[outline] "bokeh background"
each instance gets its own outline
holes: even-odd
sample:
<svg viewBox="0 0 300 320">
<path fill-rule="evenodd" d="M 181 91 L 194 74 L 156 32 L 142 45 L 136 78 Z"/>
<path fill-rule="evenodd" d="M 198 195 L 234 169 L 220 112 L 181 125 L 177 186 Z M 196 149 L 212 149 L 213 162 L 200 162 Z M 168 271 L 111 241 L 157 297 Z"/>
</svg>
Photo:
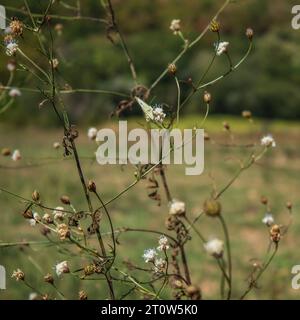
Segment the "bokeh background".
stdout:
<svg viewBox="0 0 300 320">
<path fill-rule="evenodd" d="M 205 172 L 199 177 L 185 177 L 183 168 L 172 166 L 167 171 L 173 197 L 186 201 L 191 217 L 195 217 L 212 190 L 213 182 L 220 189 L 236 171 L 238 164 L 236 159 L 245 157 L 245 150 L 219 146 L 232 140 L 223 129 L 223 121 L 229 122 L 235 138 L 239 143 L 259 142 L 261 135 L 271 132 L 277 141 L 277 147 L 258 165 L 246 172 L 221 199 L 233 242 L 235 298 L 246 288 L 252 259 L 261 259 L 268 248 L 268 230 L 261 222 L 266 209 L 259 203 L 262 195 L 269 197 L 272 212 L 279 223 L 286 224 L 288 217 L 285 207 L 286 200 L 294 203 L 294 223 L 289 233 L 283 240 L 278 255 L 257 289 L 248 297 L 262 299 L 299 299 L 300 292 L 291 288 L 291 267 L 300 263 L 299 240 L 300 222 L 298 217 L 300 178 L 299 170 L 300 64 L 300 31 L 293 30 L 291 25 L 293 1 L 243 0 L 232 3 L 220 16 L 222 40 L 230 42 L 230 52 L 233 62 L 237 62 L 247 50 L 248 42 L 244 32 L 248 26 L 254 29 L 254 50 L 244 64 L 227 78 L 209 89 L 214 98 L 206 129 L 216 143 L 207 142 Z M 76 209 L 84 206 L 84 200 L 72 160 L 63 160 L 62 150 L 53 150 L 53 142 L 62 140 L 62 131 L 51 109 L 38 107 L 43 98 L 38 94 L 24 92 L 8 111 L 0 115 L 0 148 L 20 149 L 23 159 L 16 164 L 4 156 L 0 160 L 0 186 L 16 194 L 29 198 L 34 189 L 40 190 L 43 201 L 53 207 L 60 205 L 59 199 L 62 194 L 69 195 Z M 201 32 L 223 2 L 218 0 L 195 0 L 187 1 L 165 0 L 114 0 L 117 18 L 135 63 L 139 81 L 146 85 L 150 85 L 181 49 L 182 43 L 169 29 L 170 20 L 180 18 L 184 35 L 191 40 Z M 105 27 L 99 22 L 52 19 L 51 24 L 63 23 L 62 35 L 55 34 L 55 47 L 60 64 L 59 71 L 65 84 L 73 88 L 101 89 L 128 92 L 133 86 L 127 63 L 118 42 L 114 46 L 106 37 Z M 79 129 L 79 150 L 87 177 L 95 180 L 104 199 L 108 200 L 133 181 L 133 167 L 112 166 L 101 167 L 92 158 L 97 146 L 85 137 L 88 126 L 104 127 L 117 125 L 117 119 L 109 116 L 121 99 L 110 95 L 88 94 L 74 94 L 64 97 L 72 121 Z M 42 280 L 43 273 L 52 271 L 55 263 L 64 259 L 64 254 L 54 246 L 35 245 L 0 248 L 0 264 L 7 267 L 7 290 L 0 291 L 0 299 L 27 299 L 31 290 L 10 279 L 9 274 L 18 267 L 24 269 L 29 280 L 42 291 L 52 292 Z M 109 207 L 117 227 L 149 227 L 164 230 L 164 220 L 167 214 L 167 205 L 162 191 L 162 203 L 161 207 L 147 197 L 146 181 L 134 189 Z M 44 241 L 39 231 L 29 226 L 20 214 L 25 203 L 4 193 L 0 193 L 0 241 L 4 243 L 25 241 Z M 220 276 L 213 260 L 206 255 L 196 237 L 188 246 L 193 281 L 200 284 L 206 298 L 218 298 Z M 198 79 L 212 57 L 216 35 L 208 32 L 201 42 L 186 54 L 178 64 L 178 77 L 183 80 L 189 78 Z M 144 248 L 155 246 L 156 238 L 127 233 L 121 239 L 119 264 L 127 258 L 139 265 Z M 70 298 L 76 298 L 79 289 L 85 289 L 92 299 L 105 298 L 103 283 L 64 277 L 58 286 Z M 181 127 L 189 128 L 202 118 L 204 111 L 201 94 L 195 96 L 183 110 Z M 165 77 L 153 93 L 155 102 L 176 104 L 176 86 L 170 77 Z M 20 43 L 23 50 L 42 65 L 46 63 L 37 51 L 35 40 L 26 31 Z M 82 4 L 82 15 L 94 17 L 106 17 L 99 1 L 85 0 Z M 30 24 L 29 18 L 22 14 L 23 1 L 2 0 L 9 17 L 16 16 Z M 220 56 L 208 76 L 211 80 L 228 69 L 227 58 Z M 203 219 L 199 225 L 207 235 L 222 235 L 221 230 L 211 220 Z M 36 88 L 37 84 L 22 72 L 18 72 L 13 86 Z M 125 113 L 121 117 L 129 120 L 133 128 L 140 120 L 141 112 L 137 105 Z M 0 50 L 0 83 L 5 84 L 9 75 L 5 65 L 9 58 Z M 29 5 L 33 12 L 44 12 L 45 1 L 30 0 Z M 69 16 L 73 14 L 56 1 L 52 13 Z M 255 118 L 252 124 L 241 117 L 242 110 L 250 110 Z M 189 88 L 183 85 L 183 97 Z M 74 267 L 81 262 L 75 258 Z M 127 288 L 120 287 L 121 294 Z"/>
</svg>

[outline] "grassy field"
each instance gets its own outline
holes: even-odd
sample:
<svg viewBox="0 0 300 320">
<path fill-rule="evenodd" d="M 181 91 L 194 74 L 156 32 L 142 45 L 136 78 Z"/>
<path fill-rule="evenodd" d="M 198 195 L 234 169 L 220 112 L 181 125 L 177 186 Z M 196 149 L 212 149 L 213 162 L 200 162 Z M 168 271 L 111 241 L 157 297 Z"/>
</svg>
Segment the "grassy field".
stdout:
<svg viewBox="0 0 300 320">
<path fill-rule="evenodd" d="M 291 228 L 280 244 L 279 251 L 272 264 L 259 283 L 259 288 L 250 293 L 249 298 L 266 299 L 300 299 L 300 292 L 291 288 L 291 268 L 300 263 L 300 220 L 298 215 L 299 207 L 300 174 L 299 123 L 278 121 L 270 122 L 255 121 L 253 125 L 238 118 L 224 117 L 220 116 L 211 118 L 206 122 L 206 129 L 212 140 L 206 143 L 205 152 L 205 172 L 200 176 L 184 176 L 184 166 L 169 166 L 166 172 L 173 197 L 187 202 L 188 214 L 191 219 L 201 210 L 203 202 L 210 194 L 214 182 L 219 190 L 232 176 L 238 168 L 238 158 L 246 159 L 250 150 L 220 146 L 231 142 L 229 135 L 222 129 L 222 122 L 227 120 L 231 125 L 236 143 L 258 142 L 262 134 L 272 132 L 279 146 L 271 150 L 259 164 L 246 171 L 221 198 L 225 218 L 228 223 L 232 243 L 234 291 L 233 297 L 237 299 L 247 286 L 247 277 L 251 269 L 252 259 L 263 259 L 269 244 L 268 229 L 261 222 L 265 212 L 259 200 L 263 194 L 269 198 L 276 221 L 280 224 L 287 224 L 288 216 L 285 204 L 289 199 L 294 205 L 294 221 Z M 60 205 L 60 196 L 68 194 L 76 210 L 86 209 L 86 205 L 73 160 L 62 160 L 62 149 L 54 150 L 51 144 L 62 139 L 61 130 L 34 128 L 11 128 L 3 126 L 0 130 L 0 146 L 20 150 L 24 159 L 14 164 L 9 158 L 1 157 L 0 162 L 0 187 L 29 199 L 34 188 L 40 191 L 43 202 L 53 208 Z M 30 292 L 34 291 L 10 278 L 12 271 L 19 267 L 23 269 L 29 282 L 42 292 L 55 293 L 43 280 L 43 275 L 53 270 L 55 263 L 64 260 L 65 254 L 54 246 L 40 245 L 20 246 L 0 248 L 0 264 L 5 266 L 7 271 L 7 290 L 0 291 L 0 299 L 27 299 Z M 163 201 L 160 207 L 147 196 L 146 181 L 142 181 L 117 201 L 108 206 L 116 227 L 135 227 L 160 230 L 165 231 L 164 223 L 168 210 L 166 200 L 162 188 L 160 192 Z M 109 200 L 134 180 L 134 167 L 100 166 L 92 158 L 97 146 L 86 138 L 86 128 L 81 128 L 78 140 L 79 152 L 83 159 L 83 166 L 87 180 L 91 178 L 96 181 L 97 186 L 105 201 Z M 0 242 L 45 241 L 37 227 L 31 227 L 21 214 L 25 204 L 22 201 L 4 192 L 0 192 L 0 209 L 1 215 Z M 186 247 L 193 281 L 201 286 L 204 299 L 219 298 L 219 282 L 220 274 L 214 260 L 204 252 L 202 242 L 193 234 L 193 238 Z M 157 241 L 156 236 L 134 233 L 126 233 L 121 236 L 118 248 L 119 257 L 117 263 L 120 269 L 126 270 L 126 266 L 122 263 L 122 259 L 129 260 L 138 265 L 143 265 L 142 256 L 144 249 L 155 246 Z M 76 299 L 80 289 L 85 289 L 91 299 L 100 299 L 105 297 L 106 288 L 103 281 L 81 281 L 73 275 L 66 275 L 56 285 L 67 297 Z M 222 236 L 222 230 L 216 221 L 203 216 L 197 225 L 205 235 Z M 183 122 L 183 127 L 191 127 L 197 123 L 197 117 L 188 117 Z M 71 268 L 75 270 L 81 263 L 81 258 L 75 250 Z M 120 296 L 128 287 L 121 285 L 117 291 Z M 141 279 L 146 276 L 140 273 L 135 275 Z M 168 298 L 170 293 L 166 292 L 162 295 Z M 103 231 L 109 230 L 106 224 Z"/>
</svg>

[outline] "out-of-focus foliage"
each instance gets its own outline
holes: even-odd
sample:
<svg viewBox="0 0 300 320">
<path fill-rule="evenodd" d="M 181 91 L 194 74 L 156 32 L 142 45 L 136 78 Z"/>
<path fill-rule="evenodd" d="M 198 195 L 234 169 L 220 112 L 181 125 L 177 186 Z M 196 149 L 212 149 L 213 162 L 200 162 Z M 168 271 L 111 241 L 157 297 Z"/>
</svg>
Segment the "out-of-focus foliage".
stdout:
<svg viewBox="0 0 300 320">
<path fill-rule="evenodd" d="M 222 39 L 230 42 L 230 52 L 233 62 L 237 62 L 247 49 L 247 40 L 245 36 L 245 29 L 250 26 L 255 30 L 255 47 L 249 59 L 234 73 L 211 89 L 214 101 L 212 112 L 221 113 L 240 114 L 242 110 L 249 109 L 257 116 L 272 118 L 300 118 L 300 93 L 299 89 L 300 67 L 299 53 L 300 49 L 299 39 L 300 31 L 296 31 L 291 28 L 291 9 L 294 1 L 243 0 L 232 3 L 220 17 Z M 170 21 L 174 18 L 181 18 L 184 35 L 191 40 L 202 30 L 224 1 L 218 0 L 193 0 L 189 1 L 165 0 L 114 0 L 117 18 L 135 63 L 140 84 L 150 85 L 181 49 L 183 42 L 169 30 Z M 105 25 L 98 22 L 82 21 L 61 21 L 53 18 L 50 24 L 63 23 L 64 27 L 63 34 L 59 37 L 55 36 L 55 44 L 60 62 L 59 71 L 65 82 L 74 88 L 82 88 L 115 90 L 128 93 L 133 86 L 127 62 L 118 43 L 115 47 L 106 37 Z M 68 106 L 77 112 L 72 113 L 75 121 L 98 122 L 107 118 L 119 101 L 116 97 L 92 94 L 75 94 L 66 98 Z M 216 37 L 214 33 L 208 33 L 203 40 L 189 52 L 178 64 L 178 77 L 183 80 L 191 77 L 196 82 L 203 73 L 213 54 Z M 10 121 L 20 124 L 25 124 L 42 99 L 38 94 L 27 94 L 22 96 L 9 112 L 1 115 L 1 121 Z M 155 102 L 176 103 L 176 88 L 173 78 L 166 76 L 154 93 L 156 97 Z M 100 1 L 84 0 L 82 4 L 82 15 L 101 18 L 105 18 L 105 13 L 101 7 Z M 225 56 L 217 57 L 216 64 L 207 76 L 207 81 L 228 70 L 228 62 Z M 15 12 L 9 7 L 23 8 L 23 1 L 4 0 L 0 3 L 7 6 L 9 17 L 16 16 L 25 18 L 20 12 Z M 190 104 L 186 106 L 184 112 L 202 112 L 201 92 L 193 98 Z M 33 39 L 25 32 L 24 37 L 24 50 L 32 56 L 38 56 Z M 35 112 L 42 124 L 55 124 L 55 118 L 46 110 Z M 34 13 L 43 12 L 47 0 L 30 0 L 29 5 Z M 73 15 L 71 11 L 64 9 L 57 0 L 50 13 L 64 15 Z M 24 84 L 24 72 L 19 72 L 16 85 L 34 87 L 34 83 Z M 0 82 L 4 85 L 9 73 L 4 69 L 5 63 L 1 63 Z M 8 60 L 1 49 L 0 62 Z M 188 86 L 182 85 L 183 97 L 188 91 Z M 132 114 L 139 113 L 138 108 L 134 108 Z M 64 1 L 70 4 L 76 1 Z M 26 23 L 30 24 L 30 20 L 26 18 Z"/>
</svg>

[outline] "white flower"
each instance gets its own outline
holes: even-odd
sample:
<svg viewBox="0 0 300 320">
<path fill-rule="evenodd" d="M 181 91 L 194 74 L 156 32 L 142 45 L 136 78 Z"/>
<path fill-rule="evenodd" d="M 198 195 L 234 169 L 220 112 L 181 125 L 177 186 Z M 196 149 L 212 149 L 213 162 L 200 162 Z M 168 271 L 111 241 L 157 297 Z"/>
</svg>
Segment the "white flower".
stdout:
<svg viewBox="0 0 300 320">
<path fill-rule="evenodd" d="M 161 251 L 168 250 L 169 248 L 168 242 L 168 238 L 166 236 L 162 235 L 159 239 L 159 247 L 158 245 L 157 250 Z"/>
<path fill-rule="evenodd" d="M 29 298 L 27 299 L 32 300 L 36 300 L 38 298 L 38 294 L 34 292 L 33 292 L 29 294 Z"/>
<path fill-rule="evenodd" d="M 262 220 L 263 223 L 269 227 L 274 224 L 274 218 L 272 214 L 267 212 Z"/>
<path fill-rule="evenodd" d="M 161 273 L 163 272 L 166 265 L 166 261 L 164 259 L 160 258 L 156 259 L 155 258 L 154 265 L 154 272 L 157 273 Z"/>
<path fill-rule="evenodd" d="M 29 222 L 30 226 L 34 227 L 36 224 L 36 220 L 34 219 L 29 219 Z"/>
<path fill-rule="evenodd" d="M 8 71 L 13 72 L 16 68 L 16 64 L 12 61 L 11 61 L 7 63 L 7 67 Z"/>
<path fill-rule="evenodd" d="M 93 127 L 88 129 L 88 134 L 87 134 L 89 139 L 94 140 L 96 139 L 98 130 L 95 128 Z"/>
<path fill-rule="evenodd" d="M 8 56 L 12 56 L 16 53 L 18 49 L 18 45 L 17 42 L 13 41 L 11 41 L 7 43 L 6 46 L 6 53 Z"/>
<path fill-rule="evenodd" d="M 186 210 L 185 205 L 185 203 L 181 201 L 175 200 L 173 200 L 170 205 L 169 214 L 172 215 L 184 215 Z"/>
<path fill-rule="evenodd" d="M 58 142 L 54 142 L 53 144 L 53 148 L 56 149 L 60 148 L 60 143 Z"/>
<path fill-rule="evenodd" d="M 158 255 L 155 249 L 147 249 L 146 251 L 145 249 L 143 256 L 142 256 L 147 264 L 149 262 L 153 262 L 155 261 L 155 257 Z"/>
<path fill-rule="evenodd" d="M 223 241 L 216 238 L 211 240 L 210 240 L 204 244 L 204 247 L 208 254 L 209 254 L 217 258 L 220 258 L 223 254 L 224 249 L 224 245 Z"/>
<path fill-rule="evenodd" d="M 17 88 L 12 88 L 11 90 L 10 88 L 9 95 L 9 96 L 13 98 L 21 96 L 21 91 Z"/>
<path fill-rule="evenodd" d="M 162 123 L 164 120 L 166 116 L 167 115 L 163 112 L 163 108 L 157 106 L 153 108 L 153 119 L 155 122 Z"/>
<path fill-rule="evenodd" d="M 19 150 L 14 150 L 14 151 L 11 158 L 12 158 L 13 161 L 17 161 L 21 159 L 21 154 Z"/>
<path fill-rule="evenodd" d="M 49 63 L 52 67 L 53 64 L 53 68 L 56 69 L 57 68 L 59 64 L 59 60 L 57 58 L 53 58 L 55 59 L 52 59 L 52 62 L 50 59 Z"/>
<path fill-rule="evenodd" d="M 64 209 L 64 208 L 60 206 L 56 207 L 53 211 L 54 219 L 60 220 L 64 220 L 63 219 L 65 215 L 64 211 L 63 213 Z"/>
<path fill-rule="evenodd" d="M 177 35 L 181 29 L 180 22 L 182 21 L 179 19 L 174 19 L 171 21 L 170 30 L 172 30 L 174 35 Z"/>
<path fill-rule="evenodd" d="M 276 143 L 273 137 L 271 136 L 273 135 L 266 135 L 268 136 L 264 136 L 261 140 L 261 145 L 267 147 L 276 147 Z"/>
<path fill-rule="evenodd" d="M 229 42 L 220 42 L 220 43 L 215 45 L 216 53 L 219 56 L 227 51 L 228 45 L 229 47 Z"/>
<path fill-rule="evenodd" d="M 55 267 L 56 273 L 59 277 L 60 276 L 64 273 L 68 273 L 70 272 L 69 268 L 68 263 L 67 261 L 63 261 L 61 262 L 57 264 L 56 265 Z"/>
</svg>

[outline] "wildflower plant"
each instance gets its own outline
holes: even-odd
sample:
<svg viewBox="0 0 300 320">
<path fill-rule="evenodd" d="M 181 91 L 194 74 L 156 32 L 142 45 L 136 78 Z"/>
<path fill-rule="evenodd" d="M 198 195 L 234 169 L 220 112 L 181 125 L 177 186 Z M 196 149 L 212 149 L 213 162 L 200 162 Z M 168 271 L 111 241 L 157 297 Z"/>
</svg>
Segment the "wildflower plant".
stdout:
<svg viewBox="0 0 300 320">
<path fill-rule="evenodd" d="M 64 88 L 60 69 L 63 62 L 59 60 L 54 37 L 62 36 L 64 16 L 55 13 L 55 18 L 63 22 L 53 25 L 52 20 L 54 1 L 49 0 L 45 12 L 32 13 L 28 1 L 24 0 L 24 9 L 15 10 L 23 15 L 23 21 L 15 18 L 10 21 L 9 28 L 3 36 L 2 49 L 8 57 L 7 66 L 10 75 L 6 85 L 0 91 L 1 113 L 8 112 L 14 101 L 25 91 L 37 93 L 41 96 L 40 106 L 49 105 L 61 126 L 62 140 L 54 143 L 52 147 L 74 162 L 80 184 L 77 191 L 84 193 L 85 201 L 79 209 L 72 204 L 72 195 L 61 197 L 62 206 L 52 207 L 42 200 L 43 190 L 34 191 L 31 198 L 15 194 L 1 187 L 1 191 L 24 202 L 23 216 L 35 230 L 39 225 L 46 242 L 57 247 L 57 260 L 53 262 L 53 270 L 45 270 L 44 281 L 55 289 L 56 295 L 50 296 L 27 281 L 26 273 L 17 266 L 11 277 L 32 289 L 31 299 L 43 299 L 68 298 L 68 293 L 59 291 L 59 282 L 68 277 L 73 277 L 82 282 L 86 280 L 102 281 L 106 297 L 113 300 L 130 297 L 134 294 L 141 298 L 162 299 L 167 291 L 175 299 L 200 299 L 205 296 L 205 290 L 201 290 L 201 283 L 194 283 L 189 262 L 188 244 L 194 241 L 198 244 L 199 254 L 208 259 L 212 259 L 221 275 L 221 299 L 244 298 L 255 287 L 276 254 L 290 223 L 283 225 L 276 224 L 267 204 L 264 200 L 266 216 L 260 219 L 267 227 L 266 242 L 270 244 L 270 249 L 259 269 L 255 265 L 250 272 L 249 281 L 242 294 L 240 288 L 235 288 L 233 264 L 234 256 L 231 247 L 231 238 L 226 219 L 226 208 L 222 208 L 222 198 L 244 171 L 249 170 L 271 149 L 276 146 L 275 138 L 269 135 L 247 145 L 238 145 L 248 153 L 244 160 L 240 160 L 237 170 L 223 187 L 208 189 L 207 199 L 195 217 L 190 213 L 188 201 L 176 200 L 176 188 L 169 185 L 166 170 L 167 165 L 162 165 L 162 157 L 158 163 L 136 166 L 133 183 L 108 200 L 104 200 L 98 188 L 99 183 L 86 175 L 78 151 L 78 130 L 71 120 L 65 104 L 64 94 L 70 95 L 76 92 L 110 94 L 121 100 L 113 114 L 118 115 L 133 106 L 141 108 L 144 114 L 144 125 L 171 130 L 179 125 L 182 111 L 193 97 L 197 96 L 207 110 L 198 128 L 204 128 L 213 101 L 212 88 L 239 68 L 246 60 L 252 50 L 254 34 L 252 29 L 248 28 L 244 39 L 248 46 L 238 62 L 233 62 L 230 55 L 230 43 L 222 39 L 222 26 L 218 21 L 219 16 L 232 1 L 226 0 L 201 34 L 192 39 L 184 31 L 184 22 L 178 19 L 172 20 L 168 31 L 174 34 L 182 44 L 182 49 L 151 84 L 141 83 L 129 47 L 118 23 L 112 0 L 101 1 L 105 13 L 105 17 L 93 18 L 82 15 L 79 0 L 78 7 L 64 7 L 77 13 L 75 23 L 85 20 L 105 25 L 108 39 L 113 42 L 112 37 L 117 37 L 128 63 L 128 69 L 134 85 L 128 93 L 102 90 Z M 149 182 L 149 198 L 161 205 L 161 224 L 164 230 L 143 229 L 117 226 L 110 212 L 110 205 L 123 199 L 131 188 L 135 188 L 145 180 Z M 216 36 L 215 44 L 211 43 L 212 57 L 202 75 L 196 80 L 180 78 L 181 72 L 177 66 L 181 58 L 189 51 L 195 48 L 209 31 Z M 117 263 L 122 245 L 128 233 L 136 233 L 139 241 L 144 241 L 140 234 L 151 236 L 152 246 L 139 254 L 140 260 Z M 154 90 L 164 78 L 173 82 L 177 102 L 175 106 L 164 104 L 153 104 Z M 207 80 L 208 74 L 216 60 L 224 57 L 228 62 L 228 70 L 214 79 Z M 40 56 L 39 63 L 23 48 L 28 34 L 34 35 Z M 220 224 L 224 234 L 208 235 L 201 227 L 201 217 L 208 217 L 211 224 Z M 39 84 L 35 87 L 29 88 L 17 83 L 16 70 L 21 70 Z M 22 159 L 22 150 L 11 151 L 7 148 L 1 152 L 16 162 Z M 86 135 L 91 140 L 96 140 L 97 128 L 91 126 Z M 88 300 L 88 292 L 81 290 L 77 294 L 80 300 Z M 167 201 L 163 201 L 158 191 L 161 182 Z M 189 94 L 183 97 L 182 84 L 189 85 Z M 103 224 L 105 220 L 109 226 L 108 237 L 104 235 Z M 129 289 L 121 295 L 119 287 L 125 283 Z M 246 110 L 242 116 L 251 121 L 252 113 Z M 226 123 L 223 128 L 232 138 L 230 125 Z M 80 269 L 73 264 L 74 254 L 80 261 Z M 62 250 L 70 258 L 60 261 L 60 254 Z M 237 146 L 237 142 L 231 138 L 228 148 Z M 219 144 L 206 135 L 206 143 Z M 292 205 L 288 209 L 291 218 Z M 58 2 L 62 7 L 65 2 Z"/>
</svg>

